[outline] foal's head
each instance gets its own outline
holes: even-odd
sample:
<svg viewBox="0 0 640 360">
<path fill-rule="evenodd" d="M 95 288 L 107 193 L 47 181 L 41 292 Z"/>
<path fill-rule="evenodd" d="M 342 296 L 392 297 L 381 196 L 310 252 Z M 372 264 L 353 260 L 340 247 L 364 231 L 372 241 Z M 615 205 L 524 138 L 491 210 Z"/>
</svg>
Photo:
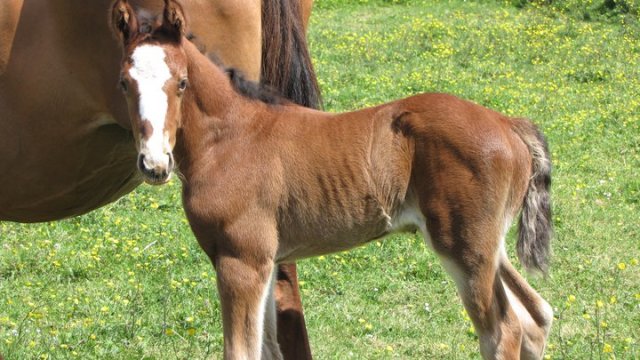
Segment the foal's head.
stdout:
<svg viewBox="0 0 640 360">
<path fill-rule="evenodd" d="M 144 176 L 146 182 L 152 184 L 161 184 L 167 182 L 174 167 L 172 151 L 175 144 L 176 132 L 181 122 L 180 107 L 183 95 L 188 85 L 186 56 L 180 45 L 183 40 L 185 29 L 185 18 L 180 5 L 174 0 L 165 0 L 165 5 L 162 24 L 154 29 L 139 25 L 135 12 L 126 0 L 117 0 L 112 9 L 111 26 L 122 42 L 124 51 L 119 84 L 128 101 L 130 118 L 138 152 L 137 166 Z"/>
</svg>

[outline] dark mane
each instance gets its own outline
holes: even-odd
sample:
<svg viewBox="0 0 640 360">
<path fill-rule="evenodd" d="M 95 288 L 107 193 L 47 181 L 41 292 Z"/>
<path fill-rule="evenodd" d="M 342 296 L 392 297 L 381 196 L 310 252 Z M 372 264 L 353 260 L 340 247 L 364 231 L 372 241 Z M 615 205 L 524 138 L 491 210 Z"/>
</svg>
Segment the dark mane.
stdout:
<svg viewBox="0 0 640 360">
<path fill-rule="evenodd" d="M 225 70 L 235 90 L 240 94 L 248 98 L 258 100 L 267 104 L 276 105 L 287 103 L 288 101 L 274 90 L 274 89 L 266 85 L 245 79 L 242 72 L 234 68 L 227 68 Z"/>
<path fill-rule="evenodd" d="M 208 57 L 211 62 L 222 69 L 228 76 L 234 89 L 239 94 L 247 98 L 260 101 L 267 104 L 274 105 L 281 105 L 291 102 L 285 98 L 276 90 L 270 86 L 265 84 L 252 81 L 245 78 L 243 73 L 239 69 L 225 67 L 219 59 L 213 54 L 208 55 Z"/>
</svg>

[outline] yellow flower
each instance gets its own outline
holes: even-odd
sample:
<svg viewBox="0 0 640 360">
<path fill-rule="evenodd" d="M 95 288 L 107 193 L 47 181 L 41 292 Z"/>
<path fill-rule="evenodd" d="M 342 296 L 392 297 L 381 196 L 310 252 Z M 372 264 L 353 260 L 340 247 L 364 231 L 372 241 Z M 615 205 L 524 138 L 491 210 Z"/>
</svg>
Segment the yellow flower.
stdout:
<svg viewBox="0 0 640 360">
<path fill-rule="evenodd" d="M 631 258 L 630 264 L 635 266 L 636 265 L 640 264 L 639 263 L 639 260 L 637 258 L 633 258 L 632 260 Z"/>
<path fill-rule="evenodd" d="M 608 326 L 607 322 L 603 321 L 601 321 L 600 326 L 603 328 L 607 328 Z"/>
<path fill-rule="evenodd" d="M 617 264 L 618 269 L 622 271 L 626 269 L 626 264 L 623 262 Z"/>
<path fill-rule="evenodd" d="M 388 345 L 386 348 L 386 351 L 389 352 L 393 352 L 393 350 L 394 350 L 392 346 Z"/>
<path fill-rule="evenodd" d="M 617 303 L 617 299 L 616 296 L 611 296 L 609 302 L 611 303 L 609 304 L 613 304 Z"/>
<path fill-rule="evenodd" d="M 167 336 L 171 336 L 175 333 L 174 332 L 171 328 L 167 328 L 165 331 L 165 333 Z"/>
<path fill-rule="evenodd" d="M 574 303 L 576 301 L 576 297 L 573 295 L 569 295 L 568 298 L 568 302 L 570 303 Z"/>
<path fill-rule="evenodd" d="M 613 348 L 610 344 L 606 343 L 605 343 L 603 347 L 603 353 L 611 353 L 613 352 Z"/>
<path fill-rule="evenodd" d="M 596 303 L 597 308 L 601 308 L 604 307 L 604 302 L 600 300 L 597 300 Z"/>
<path fill-rule="evenodd" d="M 196 329 L 194 328 L 191 328 L 187 329 L 187 335 L 192 336 L 194 336 L 196 332 Z"/>
</svg>

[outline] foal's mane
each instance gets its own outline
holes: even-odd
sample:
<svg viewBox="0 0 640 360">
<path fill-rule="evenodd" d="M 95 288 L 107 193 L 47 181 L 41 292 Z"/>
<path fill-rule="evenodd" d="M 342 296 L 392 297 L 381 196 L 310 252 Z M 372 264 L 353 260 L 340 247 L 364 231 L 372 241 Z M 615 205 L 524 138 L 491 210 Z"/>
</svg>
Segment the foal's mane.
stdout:
<svg viewBox="0 0 640 360">
<path fill-rule="evenodd" d="M 230 67 L 225 67 L 219 59 L 213 54 L 211 54 L 206 57 L 216 66 L 217 66 L 227 74 L 234 89 L 237 93 L 247 98 L 255 100 L 271 105 L 280 105 L 290 103 L 290 101 L 285 98 L 274 88 L 266 84 L 260 82 L 256 82 L 246 79 L 240 70 Z"/>
</svg>

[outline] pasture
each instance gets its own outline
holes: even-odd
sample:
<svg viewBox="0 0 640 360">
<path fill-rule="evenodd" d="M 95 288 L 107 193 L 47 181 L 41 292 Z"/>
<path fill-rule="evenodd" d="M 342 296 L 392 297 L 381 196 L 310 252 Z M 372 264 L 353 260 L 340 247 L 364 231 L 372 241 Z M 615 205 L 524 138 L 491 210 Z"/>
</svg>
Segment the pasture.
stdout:
<svg viewBox="0 0 640 360">
<path fill-rule="evenodd" d="M 640 356 L 640 98 L 640 27 L 636 16 L 622 15 L 584 19 L 573 12 L 565 14 L 540 6 L 517 7 L 506 1 L 356 1 L 318 0 L 312 17 L 309 40 L 327 111 L 342 111 L 373 105 L 420 92 L 435 91 L 452 93 L 511 115 L 529 116 L 548 136 L 554 162 L 553 193 L 556 231 L 549 279 L 529 278 L 533 286 L 553 305 L 556 316 L 546 356 L 559 359 L 608 358 L 632 359 Z M 178 180 L 165 187 L 143 187 L 113 204 L 84 216 L 60 222 L 34 225 L 0 223 L 0 352 L 10 359 L 85 358 L 148 359 L 220 357 L 222 344 L 221 323 L 213 269 L 189 230 L 181 208 Z M 454 284 L 418 235 L 393 236 L 354 251 L 301 261 L 298 268 L 312 349 L 317 359 L 362 359 L 479 358 L 476 336 L 455 292 Z M 515 264 L 514 239 L 510 235 L 507 247 Z"/>
</svg>

